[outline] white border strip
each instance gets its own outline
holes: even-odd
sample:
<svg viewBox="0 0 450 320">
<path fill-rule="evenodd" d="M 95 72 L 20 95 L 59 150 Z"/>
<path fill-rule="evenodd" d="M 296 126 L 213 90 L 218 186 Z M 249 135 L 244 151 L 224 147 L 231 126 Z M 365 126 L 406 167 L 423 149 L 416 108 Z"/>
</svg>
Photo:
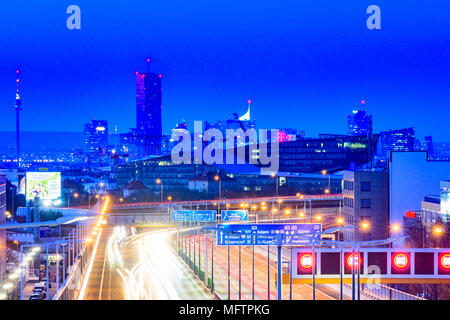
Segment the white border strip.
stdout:
<svg viewBox="0 0 450 320">
<path fill-rule="evenodd" d="M 91 257 L 87 271 L 83 280 L 83 284 L 80 292 L 78 296 L 77 300 L 84 300 L 84 296 L 86 291 L 87 285 L 89 281 L 90 275 L 93 265 L 93 263 L 95 259 L 96 253 L 101 236 L 103 230 L 104 229 L 100 228 L 100 231 Z"/>
</svg>

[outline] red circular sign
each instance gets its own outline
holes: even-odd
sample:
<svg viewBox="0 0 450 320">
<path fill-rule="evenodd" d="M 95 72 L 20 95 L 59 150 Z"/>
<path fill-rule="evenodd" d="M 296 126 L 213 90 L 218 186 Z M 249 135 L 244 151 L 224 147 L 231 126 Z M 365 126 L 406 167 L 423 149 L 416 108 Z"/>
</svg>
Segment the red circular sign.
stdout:
<svg viewBox="0 0 450 320">
<path fill-rule="evenodd" d="M 407 268 L 409 264 L 409 260 L 407 255 L 403 253 L 399 253 L 394 255 L 393 262 L 394 266 L 399 269 L 403 269 Z"/>
<path fill-rule="evenodd" d="M 312 268 L 313 264 L 313 258 L 312 254 L 306 253 L 308 254 L 303 254 L 300 258 L 300 264 L 304 269 L 308 269 Z"/>
<path fill-rule="evenodd" d="M 446 269 L 450 269 L 450 254 L 443 254 L 441 257 L 440 262 L 441 266 Z"/>
<path fill-rule="evenodd" d="M 355 253 L 353 254 L 349 254 L 346 260 L 347 267 L 348 266 L 351 270 L 353 267 L 355 262 L 356 268 L 359 264 L 360 266 L 361 261 L 358 260 L 360 260 L 358 256 L 359 255 Z"/>
</svg>

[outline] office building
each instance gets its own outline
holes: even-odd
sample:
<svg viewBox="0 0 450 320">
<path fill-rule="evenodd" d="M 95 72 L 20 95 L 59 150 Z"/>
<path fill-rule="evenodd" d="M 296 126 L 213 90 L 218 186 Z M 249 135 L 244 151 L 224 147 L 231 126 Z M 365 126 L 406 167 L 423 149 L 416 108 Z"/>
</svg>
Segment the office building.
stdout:
<svg viewBox="0 0 450 320">
<path fill-rule="evenodd" d="M 432 136 L 426 136 L 424 137 L 426 148 L 427 152 L 428 150 L 428 155 L 430 156 L 434 154 L 433 141 Z"/>
<path fill-rule="evenodd" d="M 391 225 L 395 223 L 403 226 L 403 221 L 408 212 L 421 212 L 421 204 L 425 196 L 430 195 L 439 195 L 441 191 L 440 188 L 440 181 L 450 178 L 450 161 L 430 160 L 427 156 L 427 151 L 422 151 L 418 152 L 391 152 L 389 163 L 389 175 L 390 185 L 389 190 L 390 206 L 389 210 L 390 214 L 390 221 Z"/>
<path fill-rule="evenodd" d="M 344 235 L 344 240 L 349 240 L 366 241 L 384 239 L 388 238 L 389 234 L 389 176 L 387 170 L 377 170 L 368 170 L 344 171 L 343 180 L 343 212 L 346 225 L 358 227 L 354 230 L 345 230 Z"/>
<path fill-rule="evenodd" d="M 379 142 L 381 147 L 381 155 L 386 156 L 392 151 L 414 151 L 415 139 L 415 131 L 413 127 L 403 129 L 382 131 L 380 134 Z"/>
<path fill-rule="evenodd" d="M 148 72 L 144 73 L 136 72 L 136 132 L 138 135 L 136 141 L 138 148 L 138 154 L 142 157 L 152 155 L 161 155 L 162 121 L 161 113 L 162 105 L 162 98 L 161 77 L 163 76 Z"/>
<path fill-rule="evenodd" d="M 289 141 L 279 144 L 279 163 L 280 171 L 289 172 L 305 172 L 309 173 L 320 172 L 325 169 L 333 172 L 348 169 L 354 169 L 369 162 L 369 151 L 370 145 L 375 145 L 375 143 L 370 144 L 368 136 L 329 135 L 322 134 L 317 138 L 302 138 L 298 136 L 296 141 Z"/>
<path fill-rule="evenodd" d="M 347 119 L 347 133 L 352 136 L 369 135 L 371 130 L 372 120 L 372 115 L 368 114 L 365 110 L 353 110 L 352 113 L 348 114 Z"/>
<path fill-rule="evenodd" d="M 108 124 L 106 120 L 92 120 L 84 125 L 84 141 L 85 151 L 88 155 L 93 156 L 105 155 L 105 150 L 108 145 Z"/>
</svg>

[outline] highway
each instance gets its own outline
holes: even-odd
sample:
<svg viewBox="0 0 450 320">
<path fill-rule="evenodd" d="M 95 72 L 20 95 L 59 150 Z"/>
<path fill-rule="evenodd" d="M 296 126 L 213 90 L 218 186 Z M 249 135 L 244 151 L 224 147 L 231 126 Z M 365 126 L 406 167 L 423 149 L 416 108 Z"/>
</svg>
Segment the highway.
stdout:
<svg viewBox="0 0 450 320">
<path fill-rule="evenodd" d="M 275 283 L 276 265 L 276 253 L 275 248 L 270 248 L 270 277 L 268 282 L 267 247 L 261 247 L 255 246 L 255 291 L 255 299 L 259 300 L 276 299 L 276 287 Z M 216 293 L 223 299 L 227 299 L 228 295 L 227 271 L 228 269 L 228 248 L 225 246 L 214 246 L 214 278 Z M 252 299 L 252 263 L 253 255 L 251 246 L 241 246 L 241 300 L 248 300 Z M 230 296 L 231 300 L 235 300 L 239 299 L 239 248 L 236 246 L 230 246 Z M 295 284 L 292 289 L 292 300 L 310 300 L 313 298 L 312 293 L 312 286 L 305 284 Z M 316 285 L 316 300 L 332 300 L 339 299 L 339 292 L 325 285 Z M 198 255 L 199 244 L 200 242 L 201 263 L 204 263 L 205 247 L 205 240 L 203 236 L 198 237 L 188 236 L 191 246 L 191 253 L 194 249 L 194 241 Z M 282 285 L 283 300 L 289 300 L 289 285 Z M 211 242 L 208 240 L 208 269 L 211 270 Z M 283 261 L 289 261 L 290 249 L 283 249 Z M 268 286 L 270 280 L 270 298 L 268 292 Z M 349 299 L 350 297 L 344 295 L 344 298 Z M 200 268 L 204 269 L 204 265 Z"/>
<path fill-rule="evenodd" d="M 78 299 L 93 300 L 172 300 L 185 299 L 204 300 L 215 298 L 202 285 L 180 259 L 166 241 L 168 234 L 166 230 L 156 230 L 137 233 L 135 228 L 129 228 L 121 226 L 110 228 L 104 228 L 100 236 L 98 246 L 88 278 L 85 293 Z"/>
<path fill-rule="evenodd" d="M 92 262 L 85 280 L 85 284 L 79 299 L 96 300 L 175 300 L 193 299 L 197 300 L 214 299 L 218 296 L 212 295 L 209 291 L 168 243 L 169 232 L 164 227 L 138 228 L 133 226 L 109 225 L 102 228 Z M 272 247 L 270 251 L 270 279 L 268 283 L 267 247 L 255 247 L 255 269 L 254 299 L 276 299 L 276 291 L 274 275 L 276 274 L 276 255 Z M 223 299 L 228 298 L 228 254 L 227 247 L 214 245 L 214 281 L 216 294 Z M 241 246 L 241 300 L 252 300 L 252 248 Z M 231 247 L 230 258 L 230 299 L 235 300 L 239 299 L 239 253 L 237 247 Z M 205 249 L 206 237 L 187 235 L 186 239 L 190 242 L 193 251 L 195 242 L 198 266 L 198 253 L 200 241 L 201 270 L 205 270 L 205 261 L 208 265 L 207 274 L 210 278 L 212 242 L 208 239 L 208 256 L 205 260 Z M 312 300 L 312 289 L 310 285 L 293 285 L 292 300 Z M 317 285 L 316 299 L 325 300 L 339 299 L 338 292 L 327 286 Z M 314 208 L 313 213 L 322 215 L 322 223 L 328 224 L 325 220 L 336 215 L 337 208 Z M 274 222 L 280 219 L 292 219 L 298 222 L 310 222 L 311 218 L 298 219 L 291 216 L 277 215 Z M 283 285 L 283 299 L 289 299 L 289 285 Z M 283 249 L 283 261 L 289 261 L 289 249 Z M 267 290 L 270 284 L 270 296 Z M 268 216 L 271 221 L 274 217 Z"/>
</svg>

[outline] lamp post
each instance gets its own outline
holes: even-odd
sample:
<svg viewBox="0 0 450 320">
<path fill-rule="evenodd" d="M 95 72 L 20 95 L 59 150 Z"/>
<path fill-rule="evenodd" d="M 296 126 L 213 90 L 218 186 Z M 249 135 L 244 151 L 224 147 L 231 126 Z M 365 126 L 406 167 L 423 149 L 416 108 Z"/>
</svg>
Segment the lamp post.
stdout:
<svg viewBox="0 0 450 320">
<path fill-rule="evenodd" d="M 369 223 L 365 221 L 364 220 L 361 224 L 362 234 L 362 241 L 365 241 L 365 233 L 370 227 Z"/>
<path fill-rule="evenodd" d="M 219 175 L 215 175 L 214 178 L 215 181 L 218 181 L 219 187 L 219 196 L 218 211 L 219 215 L 221 213 L 220 209 L 221 195 L 221 180 Z"/>
<path fill-rule="evenodd" d="M 444 232 L 444 228 L 442 226 L 438 225 L 436 225 L 433 229 L 432 231 L 434 236 L 436 240 L 435 244 L 435 248 L 437 246 L 436 243 L 438 239 L 442 236 Z"/>
<path fill-rule="evenodd" d="M 278 176 L 274 173 L 272 173 L 271 176 L 273 178 L 275 178 L 276 192 L 276 193 L 277 198 L 279 194 L 278 189 Z"/>
<path fill-rule="evenodd" d="M 159 202 L 163 202 L 163 185 L 162 180 L 158 178 L 157 180 L 156 178 L 156 183 L 159 184 L 160 184 L 160 193 L 161 201 Z"/>
<path fill-rule="evenodd" d="M 328 183 L 328 187 L 329 188 L 325 189 L 325 193 L 327 193 L 327 194 L 331 192 L 331 175 L 329 174 L 328 173 L 327 170 L 325 170 L 325 169 L 321 171 L 322 176 L 323 175 L 326 175 L 328 174 Z"/>
<path fill-rule="evenodd" d="M 344 224 L 344 219 L 342 217 L 338 217 L 336 220 L 336 224 L 340 227 L 342 227 Z M 340 231 L 338 231 L 338 239 L 336 240 L 340 241 Z"/>
<path fill-rule="evenodd" d="M 215 175 L 214 178 L 215 181 L 218 181 L 219 187 L 219 200 L 221 200 L 221 179 L 219 175 Z"/>
</svg>

